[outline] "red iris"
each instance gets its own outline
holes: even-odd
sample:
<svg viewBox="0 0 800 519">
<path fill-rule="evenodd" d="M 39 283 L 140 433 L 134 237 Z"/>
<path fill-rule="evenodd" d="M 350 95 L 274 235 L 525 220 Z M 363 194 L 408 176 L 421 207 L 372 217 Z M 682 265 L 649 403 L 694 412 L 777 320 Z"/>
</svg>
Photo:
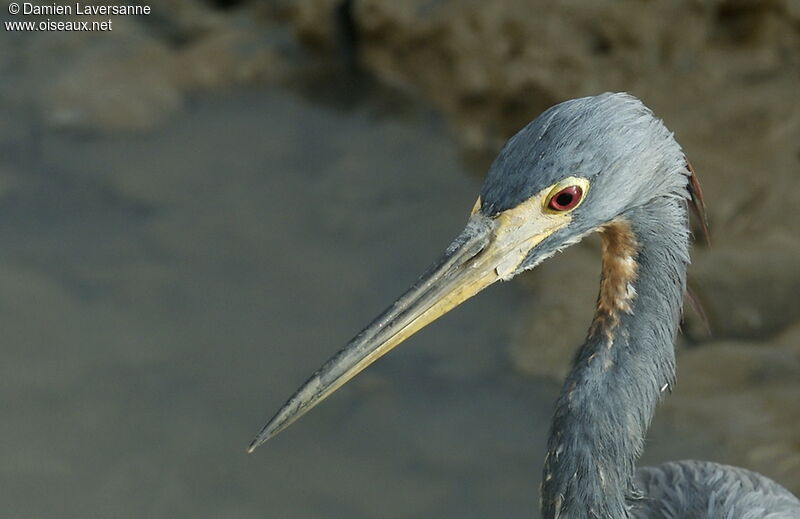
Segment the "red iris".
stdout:
<svg viewBox="0 0 800 519">
<path fill-rule="evenodd" d="M 549 208 L 555 211 L 565 211 L 574 208 L 581 199 L 582 193 L 582 189 L 578 186 L 570 186 L 561 190 L 552 196 L 548 204 Z"/>
</svg>

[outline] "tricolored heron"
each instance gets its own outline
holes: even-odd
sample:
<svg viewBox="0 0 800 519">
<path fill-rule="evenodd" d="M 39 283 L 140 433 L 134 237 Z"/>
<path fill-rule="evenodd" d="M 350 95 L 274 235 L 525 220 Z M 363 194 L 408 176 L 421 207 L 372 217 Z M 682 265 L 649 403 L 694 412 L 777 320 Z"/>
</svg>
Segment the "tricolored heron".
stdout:
<svg viewBox="0 0 800 519">
<path fill-rule="evenodd" d="M 661 394 L 672 387 L 675 375 L 674 341 L 679 325 L 686 282 L 690 237 L 687 212 L 690 204 L 702 214 L 703 204 L 698 181 L 671 132 L 638 99 L 626 94 L 606 94 L 567 101 L 548 109 L 509 140 L 491 166 L 466 227 L 418 282 L 323 366 L 286 403 L 251 443 L 249 451 L 277 434 L 367 366 L 432 321 L 496 281 L 510 279 L 595 231 L 602 236 L 602 273 L 596 311 L 586 339 L 575 358 L 556 405 L 549 438 L 541 491 L 541 505 L 544 518 L 631 518 L 800 519 L 800 501 L 776 483 L 754 472 L 708 462 L 684 461 L 635 470 L 635 462 L 642 450 L 645 434 Z"/>
</svg>

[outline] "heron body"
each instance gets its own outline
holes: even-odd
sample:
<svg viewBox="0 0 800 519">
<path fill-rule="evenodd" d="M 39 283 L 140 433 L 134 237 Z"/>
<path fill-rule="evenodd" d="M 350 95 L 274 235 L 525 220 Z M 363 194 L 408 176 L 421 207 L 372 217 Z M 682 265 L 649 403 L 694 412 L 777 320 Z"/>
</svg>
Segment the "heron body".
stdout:
<svg viewBox="0 0 800 519">
<path fill-rule="evenodd" d="M 596 310 L 585 341 L 575 358 L 554 409 L 541 488 L 541 506 L 544 519 L 800 519 L 800 501 L 776 483 L 750 471 L 707 462 L 685 461 L 636 470 L 635 464 L 643 448 L 645 434 L 660 396 L 672 387 L 675 377 L 674 342 L 678 329 L 686 283 L 690 241 L 688 210 L 691 204 L 702 209 L 702 197 L 696 179 L 672 133 L 638 99 L 626 94 L 604 94 L 568 101 L 548 109 L 509 140 L 491 166 L 466 228 L 416 284 L 321 368 L 287 402 L 251 444 L 250 450 L 272 437 L 382 355 L 426 325 L 492 283 L 512 278 L 593 232 L 600 232 L 602 243 L 602 274 Z"/>
</svg>

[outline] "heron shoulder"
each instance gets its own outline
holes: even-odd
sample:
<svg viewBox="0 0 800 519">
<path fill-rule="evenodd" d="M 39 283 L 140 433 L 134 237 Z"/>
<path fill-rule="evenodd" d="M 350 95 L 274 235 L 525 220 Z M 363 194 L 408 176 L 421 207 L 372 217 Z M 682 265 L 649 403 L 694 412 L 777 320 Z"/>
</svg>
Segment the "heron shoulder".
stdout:
<svg viewBox="0 0 800 519">
<path fill-rule="evenodd" d="M 667 463 L 654 467 L 644 467 L 637 471 L 636 480 L 643 497 L 632 503 L 632 517 L 640 519 L 800 519 L 800 500 L 783 487 L 766 477 L 745 469 L 704 461 L 687 460 Z"/>
</svg>

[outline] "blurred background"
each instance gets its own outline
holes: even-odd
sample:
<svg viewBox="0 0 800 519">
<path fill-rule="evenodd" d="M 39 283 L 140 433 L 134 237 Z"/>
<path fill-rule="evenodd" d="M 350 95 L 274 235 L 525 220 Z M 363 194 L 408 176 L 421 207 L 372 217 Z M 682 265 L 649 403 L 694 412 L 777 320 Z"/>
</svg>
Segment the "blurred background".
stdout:
<svg viewBox="0 0 800 519">
<path fill-rule="evenodd" d="M 688 307 L 678 349 L 678 387 L 659 407 L 642 463 L 688 458 L 710 459 L 757 470 L 800 493 L 800 102 L 800 2 L 731 0 L 615 1 L 473 0 L 159 0 L 149 16 L 116 16 L 110 32 L 0 32 L 0 510 L 9 518 L 235 517 L 252 518 L 538 517 L 538 488 L 546 433 L 559 383 L 590 322 L 599 276 L 598 241 L 589 239 L 520 279 L 494 287 L 416 336 L 253 455 L 243 453 L 251 437 L 299 384 L 416 278 L 462 228 L 488 165 L 506 138 L 548 106 L 568 98 L 624 89 L 640 97 L 672 128 L 703 181 L 714 245 L 696 244 L 689 280 L 711 327 Z M 2 21 L 70 18 L 8 15 L 9 1 L 0 1 Z"/>
</svg>

